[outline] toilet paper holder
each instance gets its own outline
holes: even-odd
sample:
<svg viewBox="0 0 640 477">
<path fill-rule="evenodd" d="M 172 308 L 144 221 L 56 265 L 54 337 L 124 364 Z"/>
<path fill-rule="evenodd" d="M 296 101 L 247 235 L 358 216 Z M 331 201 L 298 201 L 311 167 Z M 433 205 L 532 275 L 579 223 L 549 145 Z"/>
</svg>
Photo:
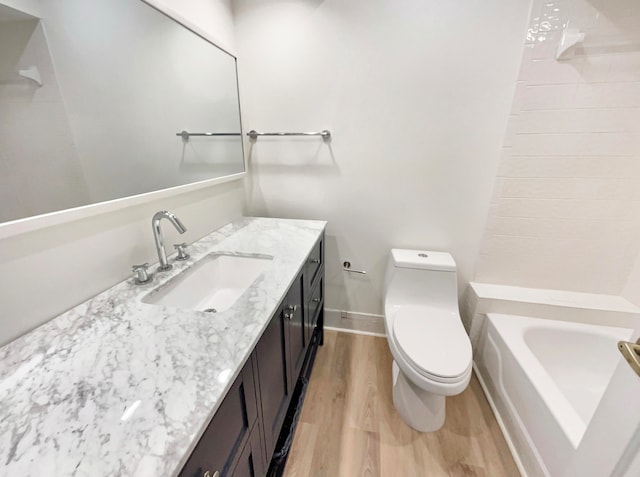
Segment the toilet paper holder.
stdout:
<svg viewBox="0 0 640 477">
<path fill-rule="evenodd" d="M 343 270 L 347 272 L 353 273 L 366 275 L 367 273 L 366 271 L 362 270 L 355 270 L 351 269 L 351 265 L 350 261 L 344 261 L 343 264 Z"/>
</svg>

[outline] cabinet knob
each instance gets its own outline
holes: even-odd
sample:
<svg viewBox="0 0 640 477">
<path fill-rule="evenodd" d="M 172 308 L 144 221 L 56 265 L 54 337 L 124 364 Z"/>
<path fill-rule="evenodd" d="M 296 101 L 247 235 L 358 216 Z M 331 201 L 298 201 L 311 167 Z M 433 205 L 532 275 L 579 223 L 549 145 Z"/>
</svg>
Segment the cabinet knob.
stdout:
<svg viewBox="0 0 640 477">
<path fill-rule="evenodd" d="M 310 260 L 310 262 L 314 264 L 318 264 L 320 263 L 320 259 L 316 259 L 318 258 Z"/>
<path fill-rule="evenodd" d="M 219 471 L 215 471 L 213 474 L 211 471 L 208 470 L 204 472 L 203 477 L 219 477 L 220 473 Z"/>
<path fill-rule="evenodd" d="M 285 313 L 284 312 L 284 317 L 289 320 L 293 320 L 295 311 L 297 310 L 298 306 L 299 305 L 286 305 L 284 309 Z"/>
<path fill-rule="evenodd" d="M 314 298 L 313 297 L 312 302 L 317 303 L 318 303 L 322 300 L 319 298 Z"/>
</svg>

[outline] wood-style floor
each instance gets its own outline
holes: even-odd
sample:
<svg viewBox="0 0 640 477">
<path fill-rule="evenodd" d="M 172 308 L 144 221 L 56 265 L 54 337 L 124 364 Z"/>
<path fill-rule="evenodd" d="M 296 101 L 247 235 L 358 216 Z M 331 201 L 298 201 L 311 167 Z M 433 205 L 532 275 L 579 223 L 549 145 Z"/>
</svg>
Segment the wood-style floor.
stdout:
<svg viewBox="0 0 640 477">
<path fill-rule="evenodd" d="M 392 403 L 391 372 L 392 358 L 385 338 L 326 331 L 324 346 L 319 349 L 284 477 L 313 476 L 342 477 L 360 476 L 439 477 L 514 477 L 520 475 L 476 377 L 462 394 L 447 399 L 446 420 L 443 429 L 432 433 L 420 433 L 407 426 L 396 413 Z"/>
</svg>

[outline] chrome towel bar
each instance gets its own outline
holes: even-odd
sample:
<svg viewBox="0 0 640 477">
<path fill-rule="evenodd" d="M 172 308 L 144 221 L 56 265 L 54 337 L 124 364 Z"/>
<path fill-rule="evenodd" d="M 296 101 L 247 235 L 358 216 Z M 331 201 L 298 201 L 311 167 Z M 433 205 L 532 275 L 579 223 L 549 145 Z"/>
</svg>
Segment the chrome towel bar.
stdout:
<svg viewBox="0 0 640 477">
<path fill-rule="evenodd" d="M 254 130 L 250 130 L 247 134 L 251 139 L 256 140 L 260 136 L 321 136 L 325 140 L 330 139 L 331 135 L 330 131 L 326 130 L 323 130 L 319 132 L 258 132 Z"/>
<path fill-rule="evenodd" d="M 192 133 L 184 130 L 176 134 L 176 136 L 181 136 L 184 141 L 186 141 L 192 136 L 241 136 L 241 133 L 226 133 L 208 132 L 204 132 Z"/>
</svg>

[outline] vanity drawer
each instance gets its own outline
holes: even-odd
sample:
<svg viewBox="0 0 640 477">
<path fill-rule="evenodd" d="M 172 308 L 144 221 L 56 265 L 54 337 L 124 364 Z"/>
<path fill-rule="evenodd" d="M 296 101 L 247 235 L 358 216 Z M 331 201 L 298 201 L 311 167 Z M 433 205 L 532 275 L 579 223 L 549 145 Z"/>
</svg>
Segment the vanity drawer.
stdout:
<svg viewBox="0 0 640 477">
<path fill-rule="evenodd" d="M 320 277 L 314 288 L 310 293 L 307 298 L 305 312 L 305 339 L 307 343 L 309 343 L 322 308 L 324 306 L 323 293 L 324 289 L 323 284 L 324 278 Z"/>
<path fill-rule="evenodd" d="M 324 261 L 324 241 L 322 237 L 317 243 L 312 250 L 307 260 L 305 271 L 305 275 L 307 278 L 307 287 L 310 288 L 315 282 L 318 277 Z"/>
<path fill-rule="evenodd" d="M 318 315 L 319 310 L 323 304 L 323 279 L 321 279 L 316 285 L 310 297 L 308 305 L 309 315 L 309 321 L 311 326 L 315 325 Z"/>
<path fill-rule="evenodd" d="M 218 470 L 220 476 L 230 475 L 230 471 L 234 469 L 249 438 L 250 432 L 257 418 L 257 410 L 255 386 L 252 365 L 252 358 L 250 358 L 224 399 L 180 474 L 180 477 L 203 477 L 208 471 L 212 477 Z"/>
</svg>

